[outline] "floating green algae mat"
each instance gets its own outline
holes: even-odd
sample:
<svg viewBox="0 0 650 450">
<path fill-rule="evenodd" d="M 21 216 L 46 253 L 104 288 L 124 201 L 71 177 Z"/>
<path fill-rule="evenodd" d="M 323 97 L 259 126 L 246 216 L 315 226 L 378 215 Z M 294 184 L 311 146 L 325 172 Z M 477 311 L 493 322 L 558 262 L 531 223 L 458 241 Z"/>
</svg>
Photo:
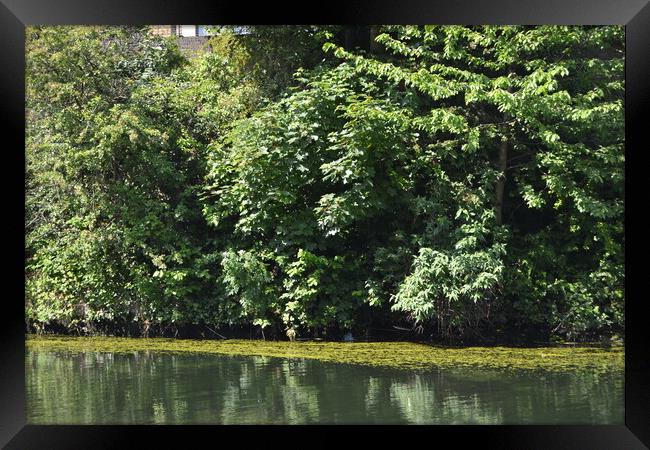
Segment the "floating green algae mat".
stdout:
<svg viewBox="0 0 650 450">
<path fill-rule="evenodd" d="M 144 351 L 278 357 L 283 358 L 306 358 L 332 362 L 358 364 L 408 369 L 425 369 L 431 367 L 461 367 L 478 366 L 505 369 L 541 369 L 551 371 L 563 371 L 589 368 L 607 370 L 624 370 L 624 347 L 601 348 L 565 347 L 521 348 L 515 347 L 448 347 L 406 342 L 301 342 L 242 340 L 200 340 L 153 338 L 85 337 L 53 336 L 41 337 L 27 336 L 27 349 L 39 351 L 100 352 L 126 353 Z"/>
</svg>

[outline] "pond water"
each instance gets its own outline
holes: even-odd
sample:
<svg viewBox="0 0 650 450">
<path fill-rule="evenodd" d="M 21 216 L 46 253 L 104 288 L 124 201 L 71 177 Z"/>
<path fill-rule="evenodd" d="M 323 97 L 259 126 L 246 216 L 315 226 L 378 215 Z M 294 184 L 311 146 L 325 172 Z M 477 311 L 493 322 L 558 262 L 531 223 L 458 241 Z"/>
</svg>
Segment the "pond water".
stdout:
<svg viewBox="0 0 650 450">
<path fill-rule="evenodd" d="M 125 354 L 28 351 L 26 355 L 26 394 L 28 423 L 37 424 L 624 424 L 624 376 L 622 371 L 606 372 L 593 370 L 559 373 L 526 370 L 462 369 L 437 369 L 414 371 L 322 362 L 317 360 L 142 352 Z"/>
</svg>

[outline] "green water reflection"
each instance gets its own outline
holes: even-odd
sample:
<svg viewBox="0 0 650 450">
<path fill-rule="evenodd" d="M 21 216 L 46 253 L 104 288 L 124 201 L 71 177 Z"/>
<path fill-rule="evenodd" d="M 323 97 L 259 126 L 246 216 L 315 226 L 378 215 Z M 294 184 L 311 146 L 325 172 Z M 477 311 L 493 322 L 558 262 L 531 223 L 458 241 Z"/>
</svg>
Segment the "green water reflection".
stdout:
<svg viewBox="0 0 650 450">
<path fill-rule="evenodd" d="M 40 424 L 300 424 L 333 423 L 492 424 L 624 424 L 623 372 L 585 371 L 566 373 L 549 373 L 530 371 L 503 371 L 478 369 L 434 370 L 417 372 L 322 362 L 313 360 L 185 354 L 136 353 L 132 354 L 90 353 L 79 354 L 31 351 L 26 354 L 26 388 L 28 423 Z"/>
</svg>

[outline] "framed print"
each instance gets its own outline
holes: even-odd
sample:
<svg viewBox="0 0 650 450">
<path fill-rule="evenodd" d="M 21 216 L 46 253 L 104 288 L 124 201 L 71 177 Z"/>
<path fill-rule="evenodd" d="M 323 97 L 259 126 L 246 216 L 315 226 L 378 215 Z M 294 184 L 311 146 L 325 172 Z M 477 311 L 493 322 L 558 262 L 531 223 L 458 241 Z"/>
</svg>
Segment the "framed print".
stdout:
<svg viewBox="0 0 650 450">
<path fill-rule="evenodd" d="M 286 432 L 294 445 L 308 445 L 320 434 L 334 444 L 339 430 L 382 438 L 402 426 L 400 435 L 436 443 L 442 435 L 458 443 L 476 442 L 494 448 L 646 448 L 650 440 L 647 340 L 635 254 L 642 258 L 641 219 L 630 220 L 629 196 L 644 190 L 631 188 L 630 181 L 642 180 L 649 71 L 650 6 L 644 0 L 528 2 L 334 2 L 314 12 L 278 4 L 254 6 L 225 2 L 2 1 L 2 95 L 9 227 L 8 251 L 7 284 L 15 288 L 4 303 L 0 443 L 8 448 L 132 447 L 135 439 L 220 442 L 225 432 L 254 446 L 277 440 Z"/>
</svg>

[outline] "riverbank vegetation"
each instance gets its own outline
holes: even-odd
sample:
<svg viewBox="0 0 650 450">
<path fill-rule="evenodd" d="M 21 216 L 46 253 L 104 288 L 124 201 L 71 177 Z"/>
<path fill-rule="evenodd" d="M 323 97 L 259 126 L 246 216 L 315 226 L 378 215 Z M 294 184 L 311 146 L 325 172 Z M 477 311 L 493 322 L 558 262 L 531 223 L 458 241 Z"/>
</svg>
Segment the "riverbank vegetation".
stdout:
<svg viewBox="0 0 650 450">
<path fill-rule="evenodd" d="M 27 27 L 26 64 L 26 323 L 29 332 L 181 336 L 190 329 L 254 328 L 258 337 L 285 339 L 287 329 L 299 336 L 339 339 L 344 333 L 363 334 L 370 328 L 407 329 L 420 339 L 485 342 L 514 337 L 523 340 L 597 340 L 624 333 L 624 27 L 614 26 L 521 26 L 249 27 L 246 35 L 222 26 L 211 40 L 211 50 L 189 59 L 181 54 L 174 39 L 158 37 L 139 27 L 47 27 Z M 445 359 L 428 346 L 397 344 L 395 348 L 357 342 L 344 348 L 348 358 L 409 359 L 421 350 L 439 363 Z M 321 343 L 304 343 L 301 348 L 255 342 L 258 351 L 293 356 L 329 353 Z M 539 349 L 530 364 L 570 362 L 568 349 Z M 252 343 L 192 343 L 222 351 Z M 576 348 L 576 359 L 613 354 Z M 158 341 L 124 341 L 125 345 L 155 346 Z M 476 358 L 500 360 L 500 349 L 489 357 L 476 351 Z M 98 345 L 99 338 L 65 345 Z M 509 355 L 520 365 L 530 357 Z"/>
</svg>

